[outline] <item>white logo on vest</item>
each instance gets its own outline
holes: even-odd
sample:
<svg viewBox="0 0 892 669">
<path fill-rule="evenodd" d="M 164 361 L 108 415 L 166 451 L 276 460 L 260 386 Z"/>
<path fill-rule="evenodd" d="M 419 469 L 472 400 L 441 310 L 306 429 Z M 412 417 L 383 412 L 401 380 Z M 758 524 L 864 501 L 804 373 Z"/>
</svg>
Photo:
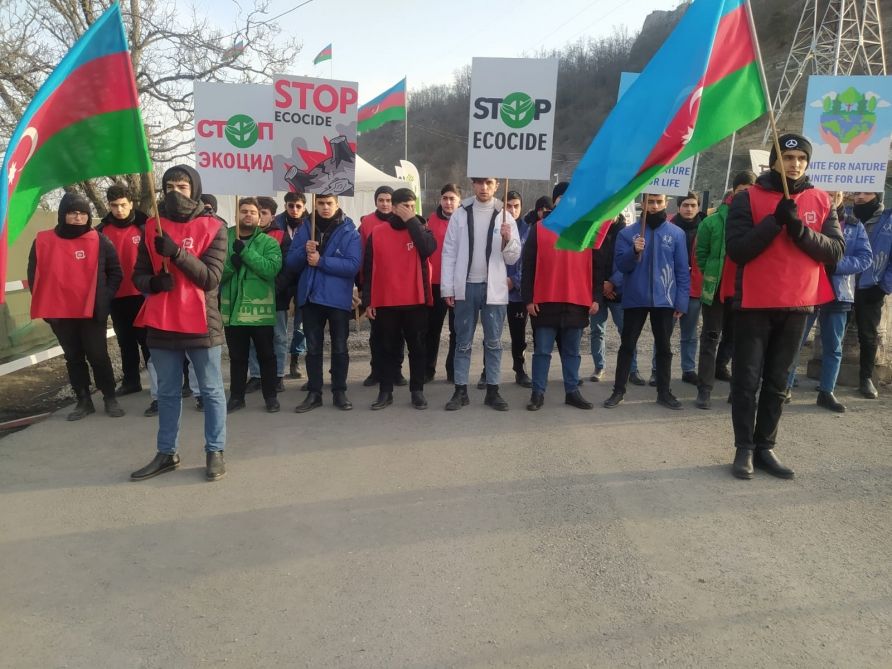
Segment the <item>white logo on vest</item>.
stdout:
<svg viewBox="0 0 892 669">
<path fill-rule="evenodd" d="M 183 239 L 182 246 L 185 249 L 189 249 L 193 248 L 193 244 L 194 244 L 193 238 L 189 237 Z"/>
<path fill-rule="evenodd" d="M 141 237 L 139 235 L 135 235 L 131 237 L 131 240 L 134 245 L 138 245 L 141 241 Z"/>
<path fill-rule="evenodd" d="M 85 251 L 81 250 L 76 250 L 74 254 L 75 259 L 80 260 L 86 259 L 86 255 Z"/>
</svg>

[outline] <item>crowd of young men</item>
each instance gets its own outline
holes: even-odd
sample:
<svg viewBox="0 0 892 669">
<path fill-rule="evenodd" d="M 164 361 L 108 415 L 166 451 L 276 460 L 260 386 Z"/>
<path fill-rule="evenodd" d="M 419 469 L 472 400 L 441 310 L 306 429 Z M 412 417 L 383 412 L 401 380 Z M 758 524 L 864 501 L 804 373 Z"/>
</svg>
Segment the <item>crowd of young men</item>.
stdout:
<svg viewBox="0 0 892 669">
<path fill-rule="evenodd" d="M 665 195 L 646 194 L 641 222 L 617 218 L 598 249 L 562 251 L 545 221 L 568 187 L 562 182 L 524 215 L 521 194 L 509 190 L 504 203 L 497 197 L 500 182 L 491 176 L 471 179 L 473 196 L 463 201 L 459 185 L 445 184 L 435 211 L 422 218 L 413 191 L 382 186 L 375 193 L 375 211 L 362 217 L 359 228 L 342 212 L 336 195 L 315 195 L 311 216 L 302 193 L 287 193 L 282 215 L 272 197 L 241 198 L 234 227 L 216 216 L 213 196 L 202 193 L 200 175 L 188 166 L 173 167 L 163 175 L 159 225 L 135 209 L 132 194 L 118 183 L 107 190 L 108 214 L 93 231 L 88 200 L 70 193 L 62 199 L 57 228 L 38 234 L 28 259 L 33 318 L 47 318 L 62 345 L 77 403 L 69 421 L 93 414 L 88 361 L 110 417 L 124 414 L 114 397 L 141 391 L 140 357 L 150 369 L 152 405 L 145 415 L 158 415 L 157 454 L 131 477 L 137 481 L 175 469 L 186 365 L 205 419 L 206 478 L 215 481 L 225 474 L 226 415 L 246 407 L 246 394 L 261 389 L 266 412 L 277 412 L 289 355 L 289 377 L 301 379 L 300 356 L 305 355 L 306 396 L 293 411 L 303 414 L 323 406 L 324 332 L 328 327 L 331 403 L 344 412 L 354 407 L 347 395 L 349 324 L 363 309 L 370 322 L 370 373 L 364 384 L 379 386 L 371 410 L 383 410 L 394 402 L 394 387 L 408 384 L 411 407 L 428 409 L 424 386 L 436 378 L 443 323 L 450 329 L 445 378 L 455 387 L 444 409 L 456 412 L 469 404 L 470 363 L 478 321 L 482 322 L 484 404 L 501 412 L 511 408 L 500 392 L 503 327 L 508 322 L 515 383 L 531 391 L 526 410 L 543 409 L 552 352 L 558 347 L 566 405 L 589 411 L 594 406 L 580 393 L 581 342 L 584 329 L 591 326 L 592 383 L 602 379 L 606 366 L 604 339 L 609 315 L 620 333 L 613 388 L 602 406 L 612 409 L 622 403 L 629 383 L 646 385 L 638 370 L 637 342 L 647 319 L 655 339 L 651 378 L 658 404 L 677 411 L 683 406 L 671 391 L 672 333 L 679 320 L 683 381 L 698 386 L 697 408 L 710 409 L 716 379 L 731 382 L 730 398 L 735 451 L 733 475 L 751 479 L 755 466 L 785 479 L 794 475 L 774 453 L 783 405 L 789 401 L 799 347 L 817 320 L 824 354 L 816 404 L 836 412 L 846 411 L 834 394 L 845 330 L 852 314 L 861 346 L 860 393 L 869 399 L 878 397 L 872 380 L 883 301 L 892 290 L 892 211 L 883 211 L 882 193 L 854 193 L 851 211 L 809 182 L 805 175 L 812 149 L 806 137 L 788 133 L 771 156 L 772 169 L 759 176 L 742 171 L 716 212 L 704 217 L 694 192 L 678 198 L 676 217 L 669 219 Z M 121 352 L 122 382 L 116 390 L 104 332 L 110 314 Z M 221 363 L 224 338 L 230 361 L 229 400 L 225 399 Z M 525 365 L 528 320 L 533 331 L 531 376 Z M 409 382 L 401 371 L 408 351 Z M 293 336 L 287 340 L 290 310 Z"/>
</svg>

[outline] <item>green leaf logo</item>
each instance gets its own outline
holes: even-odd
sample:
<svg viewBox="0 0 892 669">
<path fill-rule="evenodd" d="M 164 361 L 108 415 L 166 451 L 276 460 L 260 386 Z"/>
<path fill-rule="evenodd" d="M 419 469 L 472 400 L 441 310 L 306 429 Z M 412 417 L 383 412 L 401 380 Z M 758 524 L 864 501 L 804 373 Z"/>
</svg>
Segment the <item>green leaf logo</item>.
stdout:
<svg viewBox="0 0 892 669">
<path fill-rule="evenodd" d="M 225 130 L 225 135 L 227 139 L 234 147 L 242 149 L 247 148 L 255 144 L 258 138 L 258 129 L 257 125 L 253 119 L 247 115 L 239 114 L 231 117 L 227 122 Z"/>
<path fill-rule="evenodd" d="M 511 128 L 516 129 L 522 128 L 528 125 L 533 120 L 535 111 L 533 99 L 528 95 L 521 92 L 515 92 L 508 95 L 503 101 L 500 106 L 500 116 L 503 122 Z"/>
</svg>

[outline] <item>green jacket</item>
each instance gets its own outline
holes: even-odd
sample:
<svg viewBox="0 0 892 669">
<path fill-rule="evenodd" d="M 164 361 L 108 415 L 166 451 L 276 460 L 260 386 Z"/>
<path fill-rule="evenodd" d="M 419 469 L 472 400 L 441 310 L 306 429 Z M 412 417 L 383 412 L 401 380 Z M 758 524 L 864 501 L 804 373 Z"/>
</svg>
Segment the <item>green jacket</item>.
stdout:
<svg viewBox="0 0 892 669">
<path fill-rule="evenodd" d="M 729 208 L 728 204 L 722 203 L 714 213 L 701 221 L 698 230 L 695 253 L 698 266 L 702 270 L 703 280 L 701 302 L 707 305 L 712 304 L 721 279 L 725 260 L 725 225 Z"/>
<path fill-rule="evenodd" d="M 238 225 L 228 229 L 228 239 L 227 258 L 223 270 L 220 289 L 220 309 L 224 325 L 259 326 L 276 325 L 275 279 L 282 265 L 281 249 L 277 241 L 257 227 L 251 237 L 245 240 L 245 246 L 241 253 L 242 265 L 237 272 L 232 264 L 233 244 L 237 235 Z"/>
</svg>

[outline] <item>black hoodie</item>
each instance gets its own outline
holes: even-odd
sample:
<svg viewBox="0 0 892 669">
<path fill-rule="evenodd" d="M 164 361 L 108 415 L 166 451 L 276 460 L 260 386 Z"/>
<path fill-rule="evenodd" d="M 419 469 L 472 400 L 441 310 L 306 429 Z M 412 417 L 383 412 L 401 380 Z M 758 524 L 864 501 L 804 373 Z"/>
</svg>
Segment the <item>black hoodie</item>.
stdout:
<svg viewBox="0 0 892 669">
<path fill-rule="evenodd" d="M 170 261 L 181 271 L 185 278 L 205 291 L 205 303 L 208 331 L 198 335 L 159 330 L 151 327 L 147 328 L 147 342 L 150 347 L 181 350 L 192 348 L 209 348 L 223 344 L 224 339 L 222 319 L 219 310 L 218 290 L 227 252 L 228 242 L 227 229 L 220 219 L 212 217 L 219 225 L 216 236 L 200 258 L 188 253 L 180 253 L 177 258 Z M 177 201 L 184 206 L 178 211 L 169 211 L 172 197 L 158 206 L 162 217 L 162 227 L 180 224 L 205 215 L 204 203 L 197 199 L 201 196 L 201 182 L 199 174 L 192 167 L 181 165 L 173 168 L 183 170 L 189 175 L 192 186 L 192 198 L 187 198 L 196 205 L 192 206 L 182 198 Z M 134 268 L 133 281 L 137 289 L 151 298 L 150 281 L 154 273 L 146 243 L 146 237 L 142 239 Z M 177 221 L 168 217 L 169 213 L 183 220 Z M 168 170 L 162 179 L 163 184 L 170 171 Z"/>
<path fill-rule="evenodd" d="M 99 238 L 98 270 L 93 321 L 104 322 L 108 319 L 110 303 L 118 289 L 123 278 L 123 274 L 117 253 L 111 241 L 100 233 Z M 60 237 L 69 239 L 81 236 L 93 228 L 90 221 L 83 227 L 65 224 L 65 215 L 70 211 L 90 211 L 89 202 L 81 195 L 74 193 L 66 193 L 61 200 L 58 211 L 57 224 L 53 231 Z M 29 285 L 33 286 L 37 268 L 36 241 L 30 249 L 27 273 Z"/>
</svg>

